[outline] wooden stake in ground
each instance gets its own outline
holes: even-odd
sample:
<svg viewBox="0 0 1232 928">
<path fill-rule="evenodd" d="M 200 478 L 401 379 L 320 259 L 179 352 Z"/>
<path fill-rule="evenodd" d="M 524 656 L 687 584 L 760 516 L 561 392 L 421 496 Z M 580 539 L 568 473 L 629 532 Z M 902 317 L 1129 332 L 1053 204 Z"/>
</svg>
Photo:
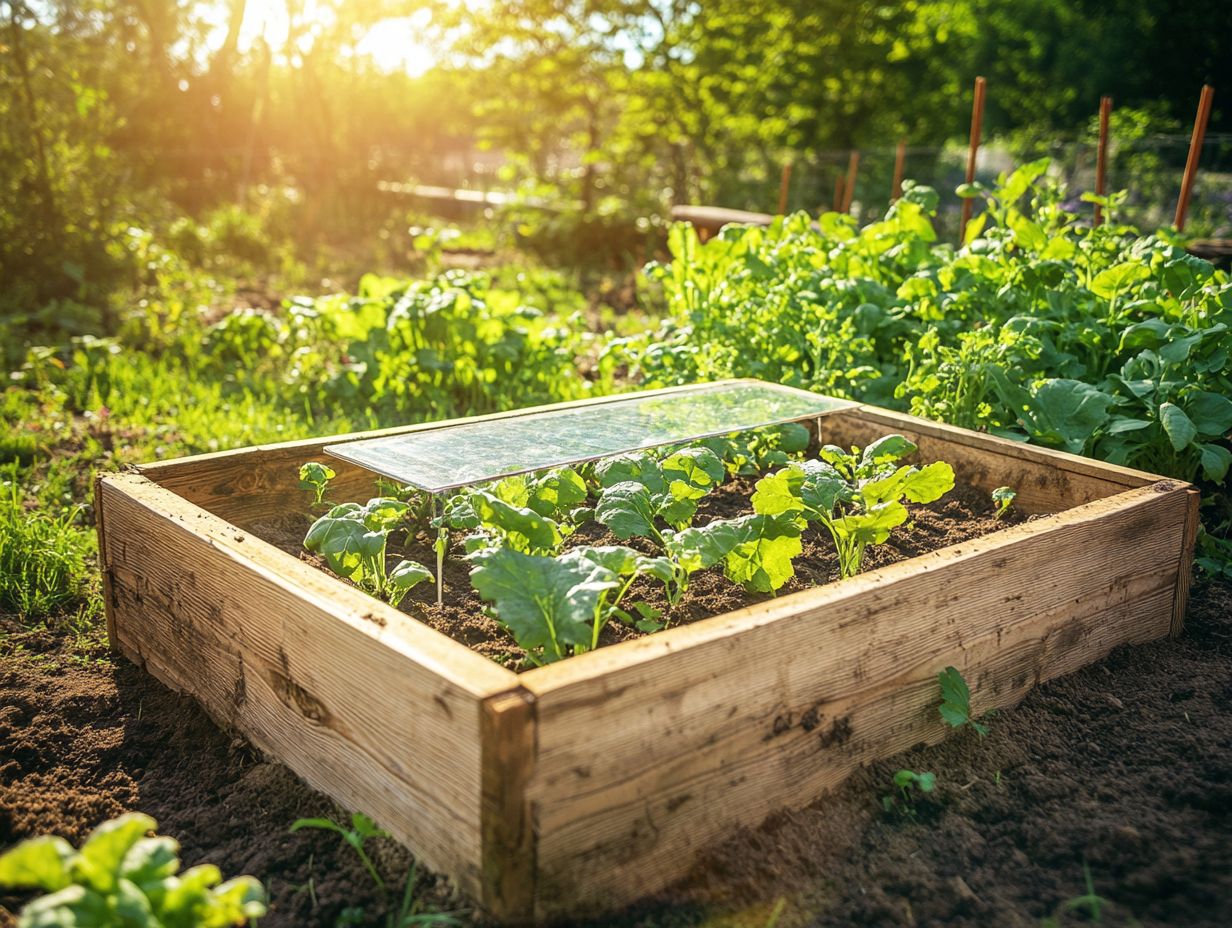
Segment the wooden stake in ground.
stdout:
<svg viewBox="0 0 1232 928">
<path fill-rule="evenodd" d="M 1189 202 L 1191 196 L 1212 105 L 1214 88 L 1209 85 L 1204 85 L 1201 94 L 1181 189 L 1176 211 L 1174 224 L 1178 231 L 1183 231 Z"/>
<path fill-rule="evenodd" d="M 1106 165 L 1110 115 L 1112 106 L 1112 98 L 1108 96 L 1102 96 L 1100 106 L 1099 129 L 1099 138 L 1097 154 L 1095 192 L 1097 196 L 1105 196 L 1106 182 Z M 1096 203 L 1094 214 L 1094 225 L 1099 226 L 1102 222 L 1102 206 Z"/>
<path fill-rule="evenodd" d="M 896 151 L 891 196 L 891 202 L 901 197 L 902 191 L 902 183 L 904 175 L 907 144 L 906 139 L 900 139 L 897 144 Z"/>
<path fill-rule="evenodd" d="M 840 172 L 835 179 L 835 189 L 832 208 L 834 212 L 840 212 L 844 196 L 844 181 L 843 176 Z"/>
<path fill-rule="evenodd" d="M 777 214 L 782 216 L 786 213 L 789 189 L 793 166 L 792 162 L 788 161 L 782 166 L 779 192 Z"/>
<path fill-rule="evenodd" d="M 852 150 L 850 154 L 841 211 L 845 213 L 850 213 L 853 200 L 860 157 L 859 150 Z"/>
<path fill-rule="evenodd" d="M 968 158 L 965 178 L 968 184 L 974 182 L 977 155 L 980 142 L 985 96 L 985 77 L 976 77 L 975 83 Z M 965 240 L 965 230 L 971 216 L 973 201 L 964 197 L 962 207 L 959 242 Z"/>
</svg>

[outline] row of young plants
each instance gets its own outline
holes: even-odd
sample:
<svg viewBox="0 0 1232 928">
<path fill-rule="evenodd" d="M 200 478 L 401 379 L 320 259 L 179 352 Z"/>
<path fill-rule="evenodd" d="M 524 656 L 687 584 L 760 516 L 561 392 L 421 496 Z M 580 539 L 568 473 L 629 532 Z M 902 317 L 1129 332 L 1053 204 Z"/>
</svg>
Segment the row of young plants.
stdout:
<svg viewBox="0 0 1232 928">
<path fill-rule="evenodd" d="M 638 577 L 660 585 L 669 608 L 681 602 L 696 572 L 720 567 L 728 581 L 753 593 L 774 594 L 794 576 L 793 560 L 802 553 L 804 533 L 819 532 L 835 547 L 841 578 L 859 573 L 867 547 L 884 543 L 909 518 L 905 503 L 933 503 L 954 487 L 954 469 L 944 461 L 918 466 L 901 463 L 918 449 L 902 435 L 888 435 L 861 449 L 824 445 L 815 458 L 805 457 L 810 434 L 800 425 L 765 431 L 749 441 L 723 438 L 672 449 L 616 456 L 592 464 L 512 477 L 452 493 L 436 515 L 424 495 L 335 504 L 312 524 L 303 542 L 306 549 L 323 557 L 330 570 L 396 606 L 415 586 L 435 579 L 432 569 L 415 560 L 392 560 L 387 549 L 393 533 L 433 535 L 439 565 L 448 552 L 451 535 L 462 535 L 461 552 L 471 566 L 470 584 L 535 665 L 598 648 L 604 627 L 616 620 L 650 633 L 666 626 L 664 611 L 628 595 Z M 758 476 L 747 514 L 696 522 L 700 502 L 739 472 Z M 316 461 L 300 467 L 301 484 L 324 506 L 332 470 Z M 601 524 L 622 544 L 566 545 L 566 539 L 591 520 Z M 1008 489 L 998 492 L 1003 509 L 1013 497 Z"/>
<path fill-rule="evenodd" d="M 1046 160 L 1023 165 L 990 189 L 974 184 L 959 191 L 984 203 L 960 247 L 938 241 L 934 226 L 938 197 L 932 189 L 909 185 L 883 219 L 860 228 L 848 215 L 789 216 L 766 228 L 731 226 L 705 244 L 686 224 L 670 231 L 671 263 L 650 267 L 670 314 L 658 331 L 612 342 L 608 349 L 652 387 L 747 375 L 864 401 L 1199 483 L 1204 491 L 1204 566 L 1215 571 L 1232 560 L 1232 498 L 1225 488 L 1232 458 L 1232 277 L 1185 251 L 1181 238 L 1165 230 L 1148 236 L 1115 221 L 1120 196 L 1097 198 L 1110 220 L 1097 227 L 1063 205 L 1064 192 L 1049 179 Z"/>
</svg>

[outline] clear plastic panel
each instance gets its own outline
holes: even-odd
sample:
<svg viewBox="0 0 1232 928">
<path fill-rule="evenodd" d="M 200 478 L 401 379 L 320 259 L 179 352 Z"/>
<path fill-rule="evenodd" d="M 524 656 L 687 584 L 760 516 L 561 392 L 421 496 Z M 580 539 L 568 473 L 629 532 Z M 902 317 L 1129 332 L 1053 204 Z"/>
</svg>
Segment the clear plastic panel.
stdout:
<svg viewBox="0 0 1232 928">
<path fill-rule="evenodd" d="M 657 392 L 625 395 L 608 401 L 562 409 L 527 413 L 483 421 L 465 422 L 385 437 L 326 446 L 325 452 L 402 483 L 437 492 L 517 474 L 603 458 L 622 453 L 815 417 L 855 404 L 787 387 L 755 381 L 732 381 Z"/>
</svg>

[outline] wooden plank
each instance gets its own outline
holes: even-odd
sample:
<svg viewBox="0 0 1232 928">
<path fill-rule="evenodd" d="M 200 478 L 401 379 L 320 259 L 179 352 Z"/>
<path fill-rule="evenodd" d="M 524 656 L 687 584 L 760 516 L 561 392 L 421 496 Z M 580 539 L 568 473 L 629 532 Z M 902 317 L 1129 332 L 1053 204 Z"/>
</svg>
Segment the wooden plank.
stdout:
<svg viewBox="0 0 1232 928">
<path fill-rule="evenodd" d="M 481 888 L 481 701 L 516 684 L 515 675 L 373 599 L 230 526 L 138 475 L 118 475 L 102 479 L 100 501 L 107 538 L 104 569 L 110 574 L 115 622 L 113 644 L 172 688 L 195 696 L 219 724 L 242 731 L 258 748 L 280 759 L 310 784 L 352 809 L 370 814 L 430 866 L 450 873 L 464 890 L 479 896 Z"/>
<path fill-rule="evenodd" d="M 1003 439 L 876 407 L 865 406 L 828 414 L 823 422 L 823 440 L 844 446 L 863 446 L 892 431 L 900 433 L 919 444 L 921 461 L 943 460 L 951 463 L 962 480 L 989 492 L 998 486 L 1010 486 L 1018 492 L 1015 505 L 1026 514 L 1054 513 L 1078 504 L 1108 497 L 1129 488 L 1146 486 L 1158 480 L 1158 476 L 1055 450 Z"/>
<path fill-rule="evenodd" d="M 1200 506 L 1201 492 L 1196 488 L 1191 486 L 1187 489 L 1188 497 L 1188 506 L 1182 543 L 1171 629 L 1172 637 L 1180 636 L 1183 629 L 1192 578 L 1196 541 L 1200 525 Z"/>
<path fill-rule="evenodd" d="M 484 700 L 482 718 L 482 795 L 483 807 L 482 848 L 483 906 L 498 920 L 524 922 L 532 919 L 537 872 L 533 811 L 526 795 L 526 786 L 530 778 L 535 754 L 535 736 L 533 698 L 529 692 L 520 688 Z"/>
<path fill-rule="evenodd" d="M 535 697 L 539 749 L 528 796 L 538 809 L 538 915 L 598 907 L 645 894 L 684 874 L 698 851 L 737 826 L 754 825 L 781 808 L 803 806 L 857 766 L 946 734 L 937 714 L 936 674 L 948 664 L 960 668 L 972 685 L 978 711 L 1014 705 L 1033 684 L 1080 667 L 1120 644 L 1165 636 L 1171 628 L 1178 573 L 1178 544 L 1189 506 L 1187 487 L 1164 481 L 838 583 L 524 673 L 519 680 Z"/>
<path fill-rule="evenodd" d="M 97 474 L 94 480 L 94 516 L 97 538 L 105 622 L 108 640 L 114 646 L 116 635 L 113 595 L 110 573 L 106 566 L 108 562 L 106 550 L 107 539 L 104 525 L 103 510 L 101 503 L 101 486 L 105 475 Z"/>
</svg>

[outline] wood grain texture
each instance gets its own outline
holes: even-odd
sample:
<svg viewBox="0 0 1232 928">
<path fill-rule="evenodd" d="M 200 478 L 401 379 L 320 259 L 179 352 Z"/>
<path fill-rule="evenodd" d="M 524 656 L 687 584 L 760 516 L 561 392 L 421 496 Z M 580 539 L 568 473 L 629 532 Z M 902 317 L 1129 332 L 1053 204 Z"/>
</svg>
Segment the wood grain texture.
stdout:
<svg viewBox="0 0 1232 928">
<path fill-rule="evenodd" d="M 482 851 L 483 904 L 486 910 L 501 921 L 524 923 L 533 919 L 536 878 L 536 841 L 532 811 L 525 789 L 532 773 L 536 749 L 533 696 L 520 688 L 484 700 L 482 719 L 482 800 L 483 804 Z"/>
<path fill-rule="evenodd" d="M 1197 537 L 1200 526 L 1200 491 L 1194 487 L 1187 487 L 1188 507 L 1182 542 L 1171 630 L 1173 636 L 1179 636 L 1183 630 L 1193 572 L 1194 557 Z"/>
<path fill-rule="evenodd" d="M 1000 486 L 1011 486 L 1018 494 L 1014 505 L 1026 514 L 1054 513 L 1093 500 L 1105 498 L 1130 488 L 1146 486 L 1158 480 L 1158 476 L 1050 449 L 1003 439 L 875 407 L 862 407 L 830 413 L 823 421 L 823 440 L 843 446 L 863 446 L 891 432 L 899 432 L 919 444 L 919 461 L 945 460 L 951 464 L 963 480 L 989 492 Z"/>
<path fill-rule="evenodd" d="M 838 583 L 524 673 L 520 682 L 535 695 L 539 750 L 528 794 L 536 807 L 538 830 L 538 915 L 570 914 L 642 895 L 684 874 L 699 851 L 736 827 L 755 825 L 777 810 L 807 804 L 862 764 L 944 736 L 936 674 L 949 664 L 959 668 L 972 686 L 976 711 L 1014 705 L 1033 685 L 1096 660 L 1117 644 L 1160 638 L 1170 631 L 1188 494 L 1182 484 L 1165 483 L 1135 490 Z"/>
<path fill-rule="evenodd" d="M 115 627 L 113 645 L 171 687 L 194 695 L 219 724 L 242 731 L 258 748 L 280 759 L 309 783 L 353 810 L 367 812 L 432 867 L 450 873 L 466 892 L 481 893 L 482 700 L 516 685 L 516 676 L 401 614 L 241 532 L 137 475 L 105 477 L 100 486 Z M 302 567 L 315 574 L 302 586 L 293 581 Z"/>
</svg>

